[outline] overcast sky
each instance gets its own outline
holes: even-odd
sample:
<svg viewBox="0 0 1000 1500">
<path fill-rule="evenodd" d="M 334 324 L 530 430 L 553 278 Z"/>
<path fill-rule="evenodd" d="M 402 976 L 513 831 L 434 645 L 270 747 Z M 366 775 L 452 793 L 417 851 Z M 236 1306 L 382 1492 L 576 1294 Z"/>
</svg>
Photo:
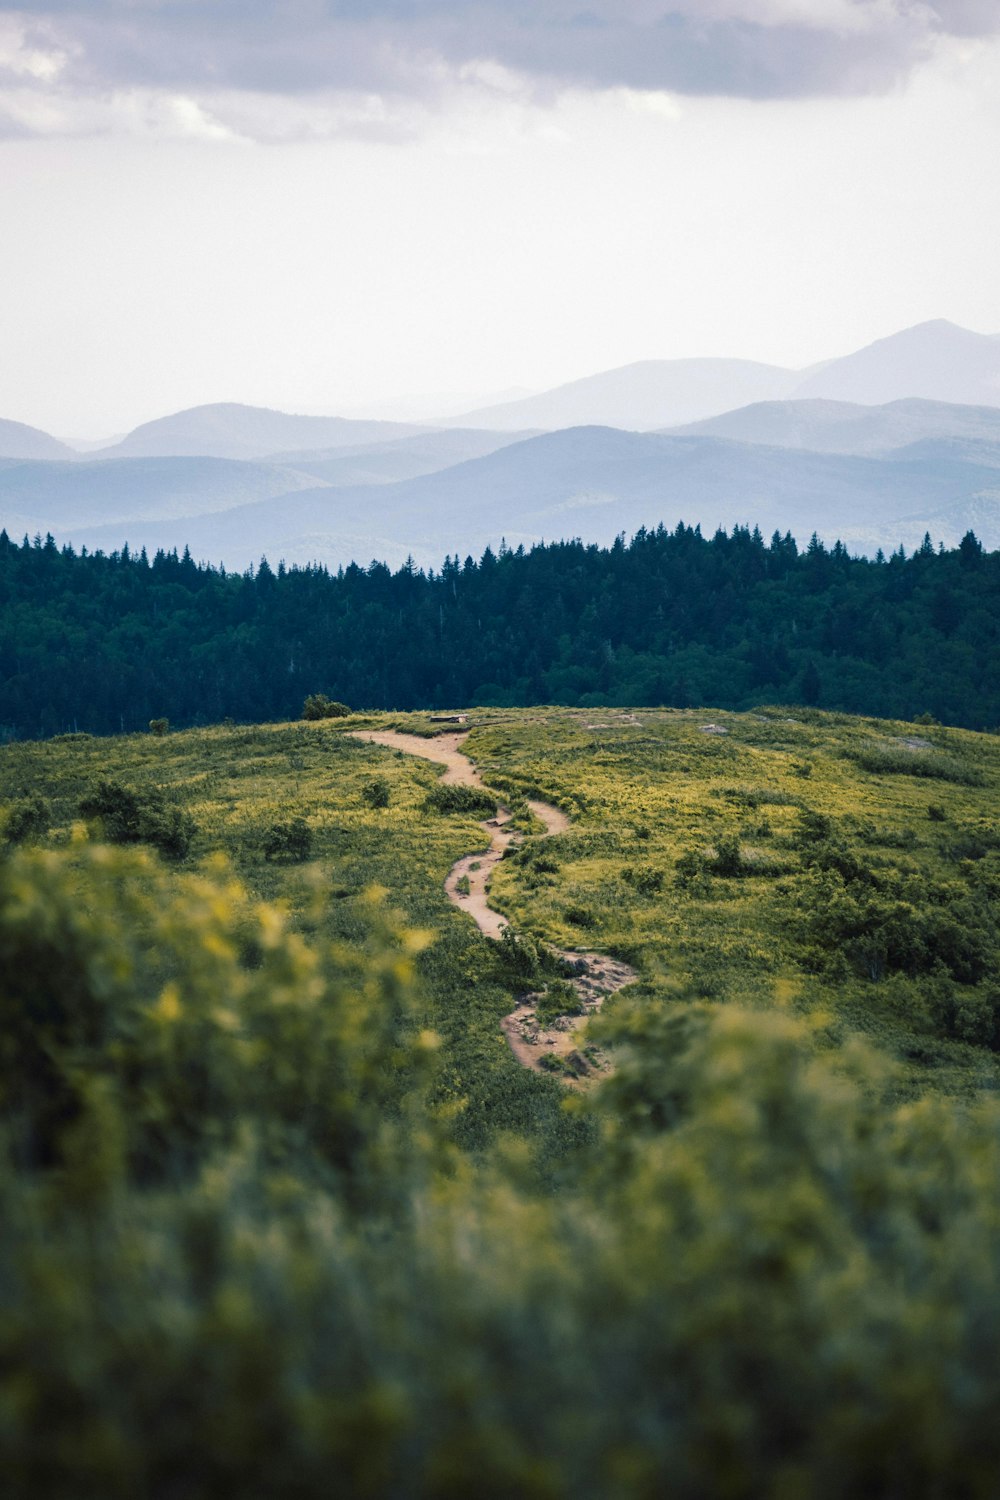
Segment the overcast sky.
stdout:
<svg viewBox="0 0 1000 1500">
<path fill-rule="evenodd" d="M 447 409 L 512 386 L 538 388 L 644 358 L 731 354 L 802 367 L 927 318 L 946 317 L 982 332 L 1000 332 L 1000 0 L 252 0 L 45 0 L 0 14 L 0 415 L 70 436 L 105 436 L 172 409 L 220 399 L 305 411 L 357 412 L 411 393 Z"/>
</svg>

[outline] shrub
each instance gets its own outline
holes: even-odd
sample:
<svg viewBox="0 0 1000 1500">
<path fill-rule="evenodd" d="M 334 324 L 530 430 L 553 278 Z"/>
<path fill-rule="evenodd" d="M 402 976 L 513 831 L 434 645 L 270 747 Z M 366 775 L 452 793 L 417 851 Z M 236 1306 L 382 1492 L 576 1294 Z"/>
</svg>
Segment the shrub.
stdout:
<svg viewBox="0 0 1000 1500">
<path fill-rule="evenodd" d="M 100 821 L 104 837 L 114 844 L 149 843 L 169 858 L 180 859 L 186 856 L 197 831 L 193 818 L 183 809 L 167 804 L 161 793 L 153 788 L 141 792 L 113 778 L 103 778 L 80 800 L 79 809 L 82 816 Z"/>
<path fill-rule="evenodd" d="M 169 728 L 169 720 L 166 718 L 154 718 L 149 721 L 149 729 L 152 734 L 157 737 L 161 737 L 165 736 Z"/>
<path fill-rule="evenodd" d="M 207 873 L 178 875 L 145 851 L 86 846 L 81 850 L 18 853 L 0 864 L 0 1106 L 23 1163 L 70 1164 L 78 1180 L 67 1184 L 77 1194 L 103 1173 L 156 1177 L 175 1175 L 236 1137 L 241 1121 L 266 1120 L 270 1149 L 311 1150 L 345 1171 L 381 1129 L 391 1092 L 398 1114 L 402 1064 L 413 1069 L 423 1053 L 403 1024 L 413 977 L 405 937 L 396 938 L 374 905 L 370 950 L 329 953 L 326 964 L 292 931 L 286 913 L 252 900 L 219 859 Z"/>
<path fill-rule="evenodd" d="M 325 694 L 313 694 L 306 697 L 304 701 L 301 718 L 305 720 L 314 721 L 325 719 L 345 717 L 351 715 L 351 709 L 345 704 L 329 699 Z"/>
<path fill-rule="evenodd" d="M 807 847 L 812 844 L 827 840 L 832 833 L 832 823 L 828 817 L 807 807 L 802 807 L 799 811 L 797 829 L 794 836 L 794 842 L 800 847 Z"/>
<path fill-rule="evenodd" d="M 665 871 L 649 866 L 635 868 L 627 865 L 621 869 L 621 876 L 624 881 L 634 887 L 639 894 L 647 896 L 652 896 L 662 891 L 665 879 Z"/>
<path fill-rule="evenodd" d="M 361 799 L 364 804 L 373 809 L 384 809 L 390 805 L 391 793 L 391 785 L 385 777 L 379 776 L 364 784 L 361 789 Z"/>
<path fill-rule="evenodd" d="M 978 771 L 966 765 L 955 757 L 939 752 L 915 750 L 885 746 L 855 751 L 851 756 L 862 769 L 876 775 L 905 775 L 917 778 L 937 779 L 961 785 L 982 786 L 982 778 Z"/>
<path fill-rule="evenodd" d="M 293 817 L 291 820 L 274 822 L 265 831 L 260 845 L 266 861 L 281 858 L 298 861 L 308 858 L 312 848 L 313 835 L 309 826 L 302 817 Z"/>
<path fill-rule="evenodd" d="M 549 1026 L 561 1016 L 574 1016 L 582 1013 L 582 1003 L 578 990 L 566 980 L 557 979 L 550 982 L 535 1003 L 535 1010 L 538 1021 L 543 1027 Z"/>
<path fill-rule="evenodd" d="M 488 818 L 496 815 L 497 805 L 496 798 L 486 790 L 467 786 L 438 783 L 428 794 L 424 804 L 425 810 L 434 811 L 444 814 L 457 813 L 473 813 Z"/>
<path fill-rule="evenodd" d="M 43 837 L 48 832 L 52 818 L 52 811 L 49 803 L 38 794 L 15 800 L 8 809 L 4 831 L 4 838 L 9 845 L 17 845 L 32 842 Z"/>
<path fill-rule="evenodd" d="M 743 857 L 739 839 L 733 835 L 719 838 L 716 844 L 716 853 L 711 862 L 711 870 L 713 874 L 728 878 L 738 877 L 747 873 L 747 865 Z"/>
</svg>

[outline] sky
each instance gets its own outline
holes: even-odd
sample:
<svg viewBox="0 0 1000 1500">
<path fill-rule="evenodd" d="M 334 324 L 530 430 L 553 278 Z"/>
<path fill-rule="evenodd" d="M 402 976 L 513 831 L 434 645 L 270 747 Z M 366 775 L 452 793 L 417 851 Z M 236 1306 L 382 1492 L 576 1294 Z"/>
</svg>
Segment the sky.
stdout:
<svg viewBox="0 0 1000 1500">
<path fill-rule="evenodd" d="M 942 317 L 984 333 L 1000 333 L 1000 0 L 180 0 L 43 0 L 0 12 L 0 415 L 68 437 L 100 439 L 181 407 L 225 399 L 307 413 L 446 415 L 515 388 L 534 390 L 642 359 L 706 355 L 753 358 L 799 368 L 838 355 L 921 320 Z"/>
</svg>

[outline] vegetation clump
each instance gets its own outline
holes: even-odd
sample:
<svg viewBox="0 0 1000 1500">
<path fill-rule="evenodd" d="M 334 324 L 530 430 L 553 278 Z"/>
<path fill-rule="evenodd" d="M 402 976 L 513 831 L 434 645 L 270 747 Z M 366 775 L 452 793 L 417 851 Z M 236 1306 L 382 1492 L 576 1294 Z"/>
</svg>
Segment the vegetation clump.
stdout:
<svg viewBox="0 0 1000 1500">
<path fill-rule="evenodd" d="M 378 810 L 387 808 L 390 804 L 391 798 L 391 787 L 385 776 L 379 776 L 368 781 L 361 787 L 361 799 L 367 807 Z"/>
<path fill-rule="evenodd" d="M 51 805 L 44 797 L 35 794 L 13 800 L 7 809 L 3 830 L 3 837 L 8 845 L 18 845 L 32 842 L 43 837 L 51 826 L 53 814 Z"/>
<path fill-rule="evenodd" d="M 497 810 L 497 802 L 495 797 L 485 790 L 467 786 L 439 783 L 428 792 L 424 805 L 427 810 L 445 814 L 457 813 L 474 814 L 484 818 L 495 817 Z"/>
<path fill-rule="evenodd" d="M 299 861 L 307 859 L 312 851 L 313 839 L 312 831 L 306 821 L 299 816 L 291 819 L 273 822 L 264 832 L 261 842 L 261 850 L 265 861 L 280 859 Z"/>
<path fill-rule="evenodd" d="M 345 704 L 331 699 L 324 694 L 310 694 L 304 701 L 301 716 L 303 720 L 310 721 L 346 717 L 351 714 L 351 709 Z"/>
<path fill-rule="evenodd" d="M 79 812 L 85 818 L 99 820 L 104 837 L 114 844 L 148 843 L 171 859 L 182 859 L 187 855 L 197 831 L 194 819 L 185 809 L 168 803 L 161 793 L 154 789 L 147 789 L 141 792 L 114 778 L 101 778 L 79 801 Z"/>
<path fill-rule="evenodd" d="M 902 775 L 920 778 L 947 781 L 962 785 L 977 786 L 982 784 L 981 777 L 974 767 L 969 767 L 953 756 L 938 752 L 928 752 L 918 749 L 897 748 L 889 746 L 877 746 L 856 751 L 853 756 L 863 769 L 875 775 Z"/>
</svg>

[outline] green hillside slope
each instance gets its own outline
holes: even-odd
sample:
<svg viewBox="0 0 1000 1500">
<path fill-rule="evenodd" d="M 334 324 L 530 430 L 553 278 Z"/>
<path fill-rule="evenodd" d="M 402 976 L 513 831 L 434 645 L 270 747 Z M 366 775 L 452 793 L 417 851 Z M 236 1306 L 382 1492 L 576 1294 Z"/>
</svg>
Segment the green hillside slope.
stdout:
<svg viewBox="0 0 1000 1500">
<path fill-rule="evenodd" d="M 391 1496 L 688 1497 L 991 1496 L 1000 1447 L 989 1413 L 1000 1396 L 1000 1109 L 998 740 L 967 731 L 782 708 L 749 713 L 543 708 L 474 713 L 464 749 L 514 814 L 515 842 L 494 873 L 492 895 L 518 937 L 491 944 L 442 890 L 450 865 L 488 842 L 481 810 L 437 794 L 438 770 L 426 761 L 350 737 L 360 727 L 436 732 L 427 715 L 374 716 L 92 739 L 82 734 L 0 748 L 0 1390 L 5 1473 L 12 1496 L 328 1495 Z M 499 1026 L 524 989 L 558 991 L 547 945 L 625 957 L 641 977 L 609 1000 L 590 1038 L 610 1050 L 613 1071 L 587 1093 L 517 1066 Z M 564 808 L 570 827 L 543 839 L 527 804 L 540 797 Z"/>
</svg>

